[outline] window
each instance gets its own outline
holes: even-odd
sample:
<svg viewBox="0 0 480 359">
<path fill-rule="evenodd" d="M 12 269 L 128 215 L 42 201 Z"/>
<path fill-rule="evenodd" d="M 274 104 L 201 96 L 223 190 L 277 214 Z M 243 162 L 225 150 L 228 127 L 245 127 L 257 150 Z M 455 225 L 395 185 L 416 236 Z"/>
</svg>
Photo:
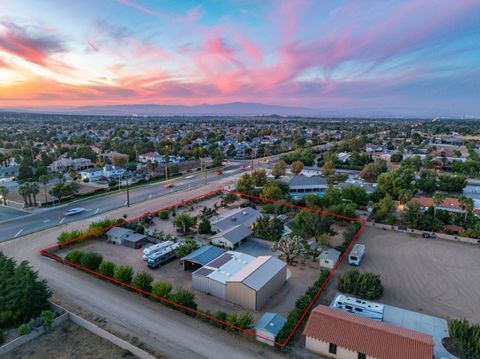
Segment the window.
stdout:
<svg viewBox="0 0 480 359">
<path fill-rule="evenodd" d="M 362 353 L 359 352 L 358 355 L 358 359 L 366 359 L 366 354 Z"/>
<path fill-rule="evenodd" d="M 329 346 L 329 353 L 334 354 L 338 353 L 337 352 L 337 345 L 332 343 L 330 343 Z"/>
</svg>

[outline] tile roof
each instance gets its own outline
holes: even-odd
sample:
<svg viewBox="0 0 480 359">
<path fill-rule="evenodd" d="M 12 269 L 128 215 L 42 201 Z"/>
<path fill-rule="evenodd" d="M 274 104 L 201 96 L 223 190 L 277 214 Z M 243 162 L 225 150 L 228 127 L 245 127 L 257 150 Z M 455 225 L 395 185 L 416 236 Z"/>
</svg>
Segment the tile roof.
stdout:
<svg viewBox="0 0 480 359">
<path fill-rule="evenodd" d="M 437 207 L 439 208 L 446 209 L 450 209 L 461 210 L 459 199 L 451 197 L 447 197 L 449 198 L 445 198 L 442 204 Z M 433 197 L 416 197 L 411 200 L 411 203 L 414 203 L 419 205 L 422 207 L 434 207 Z"/>
<path fill-rule="evenodd" d="M 304 335 L 322 341 L 335 344 L 347 349 L 380 359 L 433 359 L 433 338 L 429 335 L 383 322 L 381 322 L 321 305 L 319 305 L 312 311 L 304 331 Z"/>
</svg>

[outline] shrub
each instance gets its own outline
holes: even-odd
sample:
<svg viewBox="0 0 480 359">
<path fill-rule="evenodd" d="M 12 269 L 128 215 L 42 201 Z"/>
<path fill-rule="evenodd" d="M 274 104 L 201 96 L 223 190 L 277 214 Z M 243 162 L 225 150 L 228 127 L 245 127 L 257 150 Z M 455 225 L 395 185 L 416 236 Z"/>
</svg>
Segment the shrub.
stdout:
<svg viewBox="0 0 480 359">
<path fill-rule="evenodd" d="M 152 293 L 157 296 L 164 298 L 170 293 L 172 289 L 172 285 L 169 282 L 165 281 L 158 281 L 160 282 L 155 282 L 152 288 Z"/>
<path fill-rule="evenodd" d="M 253 322 L 254 321 L 253 317 L 251 313 L 244 313 L 240 315 L 237 320 L 237 326 L 243 329 L 247 330 L 252 328 Z"/>
<path fill-rule="evenodd" d="M 201 234 L 210 234 L 211 232 L 211 226 L 210 222 L 207 218 L 203 218 L 198 227 L 198 232 Z"/>
<path fill-rule="evenodd" d="M 225 322 L 227 321 L 227 317 L 228 317 L 227 313 L 223 311 L 218 311 L 212 316 L 215 317 L 217 319 L 222 321 Z M 221 328 L 225 328 L 225 324 L 217 322 L 214 322 L 216 326 L 217 326 Z"/>
<path fill-rule="evenodd" d="M 41 316 L 44 325 L 47 330 L 51 329 L 52 325 L 56 315 L 52 310 L 46 310 L 42 311 L 40 316 Z"/>
<path fill-rule="evenodd" d="M 19 325 L 17 332 L 19 336 L 22 336 L 28 334 L 33 330 L 31 329 L 33 329 L 31 325 L 32 324 L 26 323 Z"/>
<path fill-rule="evenodd" d="M 103 258 L 99 253 L 91 252 L 86 252 L 82 257 L 80 262 L 81 266 L 82 266 L 92 271 L 97 271 L 99 267 L 102 262 Z"/>
<path fill-rule="evenodd" d="M 238 318 L 236 313 L 229 313 L 227 317 L 226 322 L 230 324 L 232 326 L 228 326 L 226 327 L 227 331 L 232 332 L 237 332 L 238 330 L 232 327 L 233 326 L 237 326 Z"/>
<path fill-rule="evenodd" d="M 86 232 L 77 230 L 74 230 L 70 231 L 65 231 L 60 234 L 57 238 L 57 242 L 60 244 L 64 243 L 77 238 L 81 236 L 86 234 Z M 78 243 L 82 241 L 80 239 L 79 241 L 75 241 L 75 243 Z"/>
<path fill-rule="evenodd" d="M 153 280 L 152 276 L 148 273 L 146 272 L 140 272 L 134 276 L 132 283 L 133 285 L 134 286 L 142 290 L 149 292 L 153 289 L 152 288 L 151 284 Z"/>
<path fill-rule="evenodd" d="M 357 269 L 351 269 L 341 275 L 339 279 L 338 290 L 345 293 L 353 295 L 362 299 L 370 300 L 377 299 L 383 294 L 383 286 L 379 275 L 371 272 L 360 273 Z"/>
<path fill-rule="evenodd" d="M 65 258 L 65 260 L 74 264 L 80 265 L 82 258 L 84 255 L 85 254 L 84 251 L 77 249 L 76 249 L 69 252 L 68 253 Z"/>
<path fill-rule="evenodd" d="M 159 211 L 157 214 L 158 217 L 163 220 L 168 220 L 170 215 L 170 212 L 167 210 L 161 210 L 163 211 Z"/>
<path fill-rule="evenodd" d="M 102 261 L 102 262 L 99 267 L 99 272 L 104 275 L 111 278 L 114 276 L 114 273 L 116 266 L 113 262 L 109 261 Z"/>
<path fill-rule="evenodd" d="M 480 324 L 470 324 L 468 320 L 464 319 L 462 320 L 453 320 L 449 322 L 450 333 L 453 343 L 458 351 L 459 354 L 464 358 L 469 359 L 480 358 Z"/>
<path fill-rule="evenodd" d="M 132 279 L 133 275 L 133 269 L 129 266 L 117 266 L 114 271 L 114 279 L 123 283 L 130 284 L 131 284 Z"/>
<path fill-rule="evenodd" d="M 169 295 L 169 299 L 175 303 L 176 303 L 182 306 L 196 310 L 197 308 L 197 304 L 195 301 L 195 294 L 192 292 L 182 288 L 181 289 L 177 289 L 174 293 Z M 188 310 L 187 313 L 191 313 Z"/>
</svg>

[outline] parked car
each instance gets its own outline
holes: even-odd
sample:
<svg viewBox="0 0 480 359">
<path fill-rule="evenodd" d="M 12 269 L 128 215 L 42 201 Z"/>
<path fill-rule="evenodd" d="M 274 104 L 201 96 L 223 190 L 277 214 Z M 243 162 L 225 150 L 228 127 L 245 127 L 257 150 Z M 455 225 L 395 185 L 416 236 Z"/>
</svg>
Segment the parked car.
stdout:
<svg viewBox="0 0 480 359">
<path fill-rule="evenodd" d="M 435 238 L 436 236 L 437 235 L 433 232 L 424 232 L 422 235 L 422 237 L 427 239 L 430 238 Z"/>
<path fill-rule="evenodd" d="M 223 172 L 220 170 L 218 170 L 213 173 L 216 175 L 221 175 Z"/>
</svg>

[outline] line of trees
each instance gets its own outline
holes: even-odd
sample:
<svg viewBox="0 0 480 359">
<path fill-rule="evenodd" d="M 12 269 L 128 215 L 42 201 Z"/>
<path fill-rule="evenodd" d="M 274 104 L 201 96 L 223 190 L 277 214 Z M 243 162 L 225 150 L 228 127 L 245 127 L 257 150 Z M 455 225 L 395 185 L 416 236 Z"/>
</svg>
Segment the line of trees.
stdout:
<svg viewBox="0 0 480 359">
<path fill-rule="evenodd" d="M 33 318 L 37 317 L 45 310 L 49 308 L 48 300 L 52 294 L 45 280 L 39 280 L 38 275 L 30 266 L 28 262 L 24 261 L 20 263 L 16 263 L 13 259 L 6 256 L 0 251 L 0 329 L 8 328 L 17 326 L 23 323 L 27 323 Z"/>
</svg>

